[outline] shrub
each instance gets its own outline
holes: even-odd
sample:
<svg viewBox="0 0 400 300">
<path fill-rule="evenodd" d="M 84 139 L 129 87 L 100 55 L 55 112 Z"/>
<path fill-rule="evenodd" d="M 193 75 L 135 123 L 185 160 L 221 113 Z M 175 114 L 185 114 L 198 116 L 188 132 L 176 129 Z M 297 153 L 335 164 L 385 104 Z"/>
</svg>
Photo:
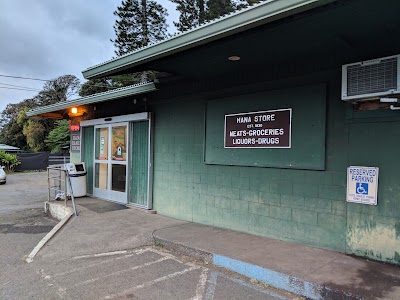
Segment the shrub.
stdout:
<svg viewBox="0 0 400 300">
<path fill-rule="evenodd" d="M 16 166 L 22 163 L 18 160 L 17 155 L 13 154 L 10 154 L 3 151 L 0 151 L 0 165 L 5 166 L 5 169 L 7 173 L 9 173 L 13 172 Z"/>
</svg>

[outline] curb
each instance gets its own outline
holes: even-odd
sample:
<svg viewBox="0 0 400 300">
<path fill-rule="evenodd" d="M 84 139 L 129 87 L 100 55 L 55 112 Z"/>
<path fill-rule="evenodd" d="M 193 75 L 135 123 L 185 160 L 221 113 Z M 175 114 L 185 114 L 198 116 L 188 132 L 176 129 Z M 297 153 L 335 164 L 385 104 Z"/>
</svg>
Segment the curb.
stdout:
<svg viewBox="0 0 400 300">
<path fill-rule="evenodd" d="M 212 257 L 213 257 L 212 253 L 207 252 L 199 249 L 192 248 L 182 244 L 170 241 L 157 237 L 153 234 L 153 240 L 155 245 L 160 245 L 165 248 L 172 251 L 194 258 L 194 259 L 204 261 L 209 263 L 212 262 Z"/>
<path fill-rule="evenodd" d="M 169 250 L 172 250 L 195 259 L 202 260 L 210 262 L 216 266 L 221 267 L 250 278 L 253 278 L 264 284 L 302 296 L 314 300 L 334 299 L 353 300 L 360 300 L 364 298 L 345 291 L 333 288 L 304 280 L 300 278 L 271 270 L 260 266 L 254 265 L 221 255 L 190 247 L 183 244 L 171 241 L 158 237 L 153 233 L 154 244 L 162 246 Z"/>
<path fill-rule="evenodd" d="M 64 215 L 61 220 L 60 213 L 60 212 L 56 212 L 51 209 L 58 206 L 62 206 L 57 204 L 53 205 L 49 202 L 45 202 L 45 213 L 49 213 L 54 217 L 60 220 L 60 222 L 49 232 L 46 235 L 35 247 L 28 256 L 26 260 L 28 264 L 34 261 L 33 260 L 33 259 L 36 255 L 51 238 L 65 225 L 74 214 L 72 210 L 68 207 L 62 210 L 61 213 L 62 214 Z"/>
</svg>

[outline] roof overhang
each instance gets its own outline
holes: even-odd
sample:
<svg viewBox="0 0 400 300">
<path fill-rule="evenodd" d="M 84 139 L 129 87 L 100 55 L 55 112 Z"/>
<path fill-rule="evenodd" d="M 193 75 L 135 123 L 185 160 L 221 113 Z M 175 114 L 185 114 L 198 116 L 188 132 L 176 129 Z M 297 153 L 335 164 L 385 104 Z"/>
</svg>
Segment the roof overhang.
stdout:
<svg viewBox="0 0 400 300">
<path fill-rule="evenodd" d="M 63 111 L 71 107 L 76 106 L 81 106 L 96 103 L 113 100 L 130 96 L 135 95 L 151 92 L 157 90 L 156 86 L 152 81 L 147 83 L 133 85 L 101 93 L 95 94 L 89 96 L 50 105 L 36 108 L 32 109 L 27 112 L 27 116 L 40 116 L 54 118 L 62 118 L 62 114 L 56 112 Z"/>
<path fill-rule="evenodd" d="M 165 57 L 214 41 L 242 32 L 249 29 L 281 19 L 336 1 L 337 0 L 270 0 L 215 20 L 191 30 L 174 36 L 173 37 L 137 50 L 122 56 L 92 67 L 82 72 L 84 77 L 88 79 L 104 77 L 120 73 L 127 69 L 131 69 L 158 59 Z"/>
<path fill-rule="evenodd" d="M 0 144 L 0 151 L 16 151 L 20 150 L 20 148 L 4 144 Z"/>
</svg>

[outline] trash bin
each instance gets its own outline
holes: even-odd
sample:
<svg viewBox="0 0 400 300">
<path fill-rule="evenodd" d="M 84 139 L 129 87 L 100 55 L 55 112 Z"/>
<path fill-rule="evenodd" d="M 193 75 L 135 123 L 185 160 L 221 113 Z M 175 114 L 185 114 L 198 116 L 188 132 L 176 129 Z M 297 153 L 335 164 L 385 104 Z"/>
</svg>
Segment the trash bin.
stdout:
<svg viewBox="0 0 400 300">
<path fill-rule="evenodd" d="M 70 178 L 71 185 L 72 187 L 73 196 L 76 197 L 82 197 L 86 196 L 87 191 L 86 182 L 86 178 L 87 174 L 86 170 L 85 165 L 83 162 L 75 164 L 73 163 L 68 163 L 64 165 L 65 170 L 67 171 Z M 71 192 L 68 184 L 67 186 L 67 193 L 70 194 Z"/>
</svg>

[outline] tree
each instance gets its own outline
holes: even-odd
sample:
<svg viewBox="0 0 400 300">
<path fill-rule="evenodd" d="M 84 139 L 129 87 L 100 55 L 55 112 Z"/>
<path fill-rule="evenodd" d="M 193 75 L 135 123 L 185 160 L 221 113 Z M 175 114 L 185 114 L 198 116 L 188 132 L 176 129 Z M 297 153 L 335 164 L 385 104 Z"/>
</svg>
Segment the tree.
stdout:
<svg viewBox="0 0 400 300">
<path fill-rule="evenodd" d="M 17 121 L 18 119 L 20 110 L 27 108 L 31 109 L 37 106 L 37 104 L 34 99 L 26 99 L 18 103 L 14 104 L 9 103 L 6 107 L 2 112 L 0 116 L 0 128 L 4 126 L 8 123 L 12 121 Z"/>
<path fill-rule="evenodd" d="M 63 75 L 45 83 L 42 90 L 34 99 L 38 106 L 44 106 L 56 103 L 65 101 L 73 95 L 77 94 L 79 90 L 80 86 L 80 82 L 78 78 L 72 75 Z"/>
<path fill-rule="evenodd" d="M 236 9 L 240 9 L 248 7 L 258 3 L 261 2 L 266 1 L 264 0 L 238 0 L 236 3 Z"/>
<path fill-rule="evenodd" d="M 260 0 L 169 0 L 177 5 L 177 9 L 180 13 L 179 21 L 174 23 L 178 30 L 178 31 L 183 32 L 191 29 L 208 21 L 210 21 L 218 17 L 235 11 L 249 6 L 254 4 L 260 2 Z"/>
<path fill-rule="evenodd" d="M 44 141 L 48 134 L 54 127 L 54 120 L 46 118 L 34 118 L 28 119 L 26 115 L 26 111 L 33 108 L 65 101 L 71 96 L 77 92 L 79 88 L 79 81 L 74 75 L 64 75 L 45 83 L 42 90 L 32 99 L 27 99 L 15 104 L 8 104 L 0 116 L 0 142 L 14 146 L 27 151 L 47 151 L 48 149 Z"/>
<path fill-rule="evenodd" d="M 43 142 L 46 136 L 46 129 L 45 127 L 40 121 L 36 120 L 28 120 L 24 126 L 23 127 L 23 133 L 26 138 L 27 145 L 28 145 L 30 150 L 34 152 L 47 151 L 48 149 L 44 143 Z"/>
<path fill-rule="evenodd" d="M 155 77 L 155 73 L 151 71 L 146 71 L 145 79 L 143 73 L 135 73 L 120 75 L 113 76 L 109 78 L 92 79 L 84 83 L 79 91 L 79 96 L 83 97 L 98 93 L 105 92 L 114 89 L 120 88 L 131 85 L 136 84 L 144 80 L 144 79 L 149 80 L 153 80 Z"/>
<path fill-rule="evenodd" d="M 16 104 L 8 104 L 2 112 L 0 116 L 0 143 L 2 143 L 17 147 L 23 150 L 29 150 L 29 147 L 27 143 L 26 138 L 23 133 L 23 124 L 19 121 L 20 115 L 20 111 L 30 109 L 38 106 L 34 99 L 26 99 Z"/>
<path fill-rule="evenodd" d="M 173 22 L 176 27 L 178 31 L 183 32 L 191 29 L 192 28 L 196 27 L 204 22 L 206 18 L 205 11 L 204 0 L 172 0 L 170 1 L 178 5 L 176 9 L 180 12 L 179 21 L 177 22 Z"/>
<path fill-rule="evenodd" d="M 167 11 L 164 7 L 153 0 L 123 0 L 121 4 L 114 13 L 117 19 L 113 27 L 115 32 L 116 38 L 112 41 L 116 49 L 115 52 L 117 56 L 120 56 L 137 49 L 148 45 L 151 43 L 165 39 L 167 36 L 167 27 L 166 18 L 168 15 Z"/>
<path fill-rule="evenodd" d="M 59 120 L 55 121 L 55 128 L 51 131 L 50 131 L 46 140 L 45 141 L 46 145 L 50 148 L 51 153 L 60 153 L 63 147 L 66 147 L 70 145 L 70 138 L 69 121 L 67 120 Z"/>
<path fill-rule="evenodd" d="M 80 89 L 79 92 L 79 96 L 83 97 L 98 93 L 105 92 L 113 88 L 112 81 L 106 78 L 101 78 L 99 79 L 93 79 L 89 80 L 83 84 L 82 84 Z"/>
<path fill-rule="evenodd" d="M 231 13 L 236 10 L 236 7 L 234 2 L 230 0 L 211 0 L 207 1 L 207 6 L 206 19 L 209 21 L 217 18 L 224 15 Z"/>
</svg>

